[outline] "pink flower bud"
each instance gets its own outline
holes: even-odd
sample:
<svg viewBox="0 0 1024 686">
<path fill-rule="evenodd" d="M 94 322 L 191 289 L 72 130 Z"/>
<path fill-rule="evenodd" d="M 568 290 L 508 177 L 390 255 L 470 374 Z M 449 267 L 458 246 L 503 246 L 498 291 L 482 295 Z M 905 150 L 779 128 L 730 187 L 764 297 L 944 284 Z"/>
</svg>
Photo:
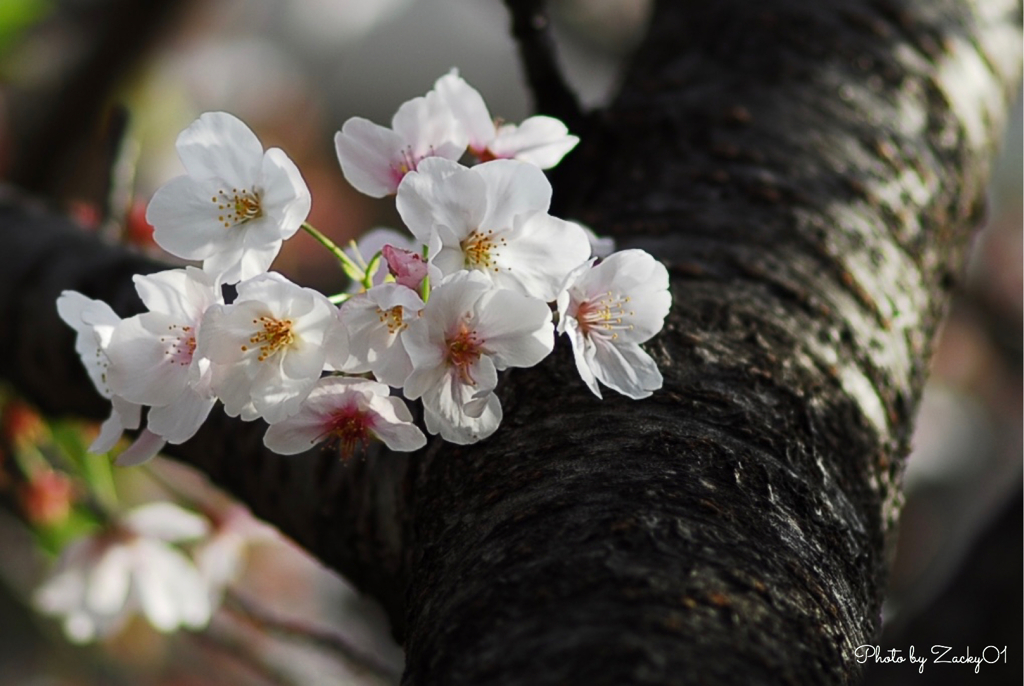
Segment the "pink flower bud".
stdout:
<svg viewBox="0 0 1024 686">
<path fill-rule="evenodd" d="M 24 513 L 31 523 L 45 526 L 59 524 L 66 520 L 70 512 L 73 495 L 72 483 L 65 475 L 47 469 L 35 475 L 19 489 L 19 495 Z"/>
<path fill-rule="evenodd" d="M 397 283 L 417 291 L 427 274 L 428 268 L 422 257 L 417 253 L 394 247 L 390 245 L 385 245 L 382 250 L 382 256 L 387 263 L 391 274 L 395 277 Z"/>
</svg>

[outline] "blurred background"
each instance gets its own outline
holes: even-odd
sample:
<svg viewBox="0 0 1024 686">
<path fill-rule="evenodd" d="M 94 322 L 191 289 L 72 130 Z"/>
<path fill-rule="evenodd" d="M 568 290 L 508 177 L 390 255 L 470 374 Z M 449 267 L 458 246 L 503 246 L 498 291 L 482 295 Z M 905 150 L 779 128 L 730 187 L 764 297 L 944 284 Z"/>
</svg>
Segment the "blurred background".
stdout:
<svg viewBox="0 0 1024 686">
<path fill-rule="evenodd" d="M 175 136 L 203 111 L 227 110 L 245 121 L 267 146 L 281 146 L 298 165 L 314 197 L 310 222 L 340 244 L 378 226 L 400 227 L 392 203 L 374 201 L 353 191 L 343 179 L 334 152 L 333 135 L 348 117 L 359 115 L 386 126 L 401 102 L 424 93 L 453 66 L 482 93 L 493 115 L 518 122 L 532 107 L 508 29 L 509 17 L 499 0 L 150 0 L 0 0 L 0 181 L 51 199 L 84 228 L 158 254 L 143 214 L 154 189 L 182 171 L 174 149 Z M 378 608 L 273 531 L 253 521 L 187 469 L 159 459 L 146 469 L 105 471 L 83 453 L 92 427 L 76 422 L 44 422 L 8 390 L 0 390 L 0 460 L 17 461 L 26 480 L 0 482 L 0 684 L 67 685 L 358 684 L 396 683 L 403 659 Z M 1021 457 L 1022 224 L 1021 108 L 1018 103 L 993 180 L 987 227 L 977 238 L 966 283 L 941 334 L 906 476 L 906 503 L 884 617 L 883 647 L 1006 645 L 1014 673 L 990 671 L 978 683 L 1020 683 L 1022 582 Z M 36 613 L 30 600 L 65 543 L 97 525 L 78 511 L 84 496 L 76 478 L 96 481 L 98 472 L 120 508 L 156 499 L 177 500 L 217 522 L 229 520 L 242 571 L 207 631 L 160 634 L 138 617 L 99 643 L 73 645 L 56 621 Z M 612 94 L 623 61 L 642 35 L 649 10 L 648 0 L 551 0 L 554 27 L 564 68 L 586 106 L 599 106 Z M 345 286 L 332 258 L 304 233 L 286 243 L 275 267 L 297 282 L 334 293 Z M 890 667 L 867 671 L 865 684 L 961 683 L 962 670 L 930 670 L 922 675 Z M 67 85 L 92 70 L 120 73 L 114 99 Z M 67 141 L 39 137 L 57 109 Z M 99 134 L 75 134 L 89 111 L 100 112 Z M 69 465 L 67 472 L 40 467 L 44 464 Z"/>
</svg>

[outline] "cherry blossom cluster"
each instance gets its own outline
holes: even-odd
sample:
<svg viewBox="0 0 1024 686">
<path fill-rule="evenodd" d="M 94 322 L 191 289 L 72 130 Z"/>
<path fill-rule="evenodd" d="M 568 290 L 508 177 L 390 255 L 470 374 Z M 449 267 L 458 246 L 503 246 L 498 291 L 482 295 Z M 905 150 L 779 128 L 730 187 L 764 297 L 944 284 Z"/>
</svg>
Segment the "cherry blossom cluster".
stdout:
<svg viewBox="0 0 1024 686">
<path fill-rule="evenodd" d="M 500 425 L 503 410 L 495 391 L 500 370 L 534 366 L 552 352 L 557 334 L 567 334 L 582 381 L 600 398 L 602 385 L 639 400 L 663 385 L 656 363 L 640 346 L 660 330 L 671 304 L 666 268 L 641 249 L 616 252 L 582 226 L 550 215 L 552 189 L 542 169 L 554 167 L 578 142 L 557 119 L 534 115 L 520 124 L 495 124 L 480 94 L 454 71 L 440 78 L 431 91 L 400 106 L 389 129 L 361 118 L 348 119 L 334 140 L 344 176 L 358 190 L 373 197 L 395 196 L 396 207 L 411 236 L 391 234 L 373 252 L 346 254 L 306 221 L 312 198 L 295 164 L 279 149 L 266 150 L 244 123 L 224 112 L 205 113 L 179 136 L 176 147 L 186 172 L 156 191 L 146 212 L 157 244 L 173 255 L 203 264 L 134 277 L 137 291 L 148 312 L 122 320 L 104 303 L 67 291 L 58 300 L 59 315 L 78 332 L 77 348 L 98 389 L 114 407 L 91 449 L 109 451 L 125 429 L 139 429 L 142 406 L 148 407 L 147 424 L 133 445 L 119 456 L 119 464 L 143 463 L 168 443 L 181 443 L 195 434 L 218 400 L 228 415 L 267 422 L 266 446 L 281 454 L 297 454 L 324 440 L 338 441 L 348 453 L 372 437 L 399 451 L 415 451 L 427 442 L 405 401 L 421 401 L 424 429 L 453 443 L 470 444 L 489 437 Z M 302 228 L 331 250 L 357 285 L 353 292 L 327 297 L 269 270 L 283 243 Z M 237 297 L 225 303 L 221 286 L 235 284 Z"/>
</svg>

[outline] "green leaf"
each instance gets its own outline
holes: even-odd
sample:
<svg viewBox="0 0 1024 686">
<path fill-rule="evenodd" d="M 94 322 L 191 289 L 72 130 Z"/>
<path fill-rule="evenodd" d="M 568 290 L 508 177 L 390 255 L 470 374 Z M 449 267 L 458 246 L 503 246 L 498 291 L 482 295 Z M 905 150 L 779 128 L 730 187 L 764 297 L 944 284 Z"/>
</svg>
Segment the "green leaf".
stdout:
<svg viewBox="0 0 1024 686">
<path fill-rule="evenodd" d="M 0 0 L 0 55 L 6 52 L 18 39 L 23 31 L 47 16 L 53 9 L 52 0 Z"/>
</svg>

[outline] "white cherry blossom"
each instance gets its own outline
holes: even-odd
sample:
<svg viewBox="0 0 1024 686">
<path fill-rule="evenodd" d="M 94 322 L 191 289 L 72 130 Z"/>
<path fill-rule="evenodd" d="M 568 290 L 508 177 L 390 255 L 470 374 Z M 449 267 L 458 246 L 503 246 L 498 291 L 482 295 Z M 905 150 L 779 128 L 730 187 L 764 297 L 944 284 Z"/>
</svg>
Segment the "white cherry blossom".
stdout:
<svg viewBox="0 0 1024 686">
<path fill-rule="evenodd" d="M 414 368 L 403 388 L 408 399 L 422 398 L 428 430 L 454 443 L 467 444 L 484 439 L 496 430 L 502 416 L 498 399 L 492 392 L 497 384 L 497 371 L 512 367 L 531 367 L 550 354 L 553 347 L 553 328 L 550 309 L 544 302 L 507 289 L 498 289 L 480 272 L 462 271 L 447 278 L 434 289 L 418 320 L 410 323 L 404 342 Z"/>
<path fill-rule="evenodd" d="M 550 216 L 547 212 L 550 205 L 552 189 L 543 172 L 535 166 L 513 160 L 498 160 L 467 168 L 447 160 L 435 158 L 422 161 L 417 173 L 408 175 L 398 190 L 397 209 L 416 238 L 429 246 L 430 263 L 446 276 L 467 269 L 481 271 L 496 287 L 514 290 L 549 302 L 555 299 L 567 275 L 590 256 L 590 244 L 584 231 L 579 225 Z"/>
<path fill-rule="evenodd" d="M 212 276 L 194 267 L 134 276 L 137 292 L 149 311 L 124 320 L 114 328 L 107 352 L 111 365 L 108 371 L 108 380 L 114 392 L 132 402 L 151 406 L 147 419 L 147 430 L 171 443 L 178 444 L 192 437 L 206 419 L 215 402 L 210 389 L 210 365 L 195 354 L 203 314 L 210 306 L 223 303 L 219 288 Z"/>
<path fill-rule="evenodd" d="M 434 89 L 443 99 L 468 134 L 469 151 L 481 161 L 500 159 L 516 159 L 546 169 L 556 166 L 579 142 L 578 137 L 569 134 L 566 125 L 557 119 L 541 115 L 531 116 L 520 124 L 498 124 L 492 118 L 480 93 L 459 76 L 458 71 L 454 70 L 437 80 Z"/>
<path fill-rule="evenodd" d="M 141 406 L 113 394 L 108 383 L 107 372 L 110 363 L 106 351 L 113 330 L 122 320 L 105 302 L 89 298 L 76 291 L 64 291 L 56 302 L 59 316 L 76 331 L 76 349 L 96 389 L 103 397 L 112 401 L 111 415 L 103 424 L 99 435 L 90 447 L 90 452 L 103 453 L 111 450 L 121 437 L 125 429 L 138 429 L 140 422 Z"/>
<path fill-rule="evenodd" d="M 598 382 L 634 399 L 646 398 L 662 386 L 662 376 L 655 362 L 640 346 L 660 331 L 671 306 L 667 268 L 644 251 L 633 249 L 615 253 L 595 266 L 590 263 L 583 265 L 570 276 L 566 289 L 558 297 L 558 331 L 569 335 L 579 373 L 594 394 L 602 398 Z"/>
<path fill-rule="evenodd" d="M 451 160 L 458 160 L 466 150 L 467 136 L 446 103 L 437 93 L 432 92 L 423 97 L 417 97 L 401 105 L 392 120 L 392 128 L 388 129 L 361 117 L 354 117 L 347 120 L 335 138 L 337 155 L 346 179 L 357 190 L 369 196 L 378 198 L 394 194 L 405 175 L 417 169 L 422 160 L 436 156 Z"/>
<path fill-rule="evenodd" d="M 277 273 L 266 273 L 239 284 L 237 298 L 232 304 L 210 306 L 203 318 L 196 354 L 211 361 L 211 387 L 229 415 L 249 420 L 262 417 L 269 423 L 278 422 L 297 412 L 300 404 L 315 384 L 328 360 L 328 352 L 339 365 L 348 359 L 347 336 L 341 327 L 337 309 L 321 294 L 311 289 L 299 287 Z"/>
<path fill-rule="evenodd" d="M 204 269 L 223 283 L 235 283 L 267 271 L 280 250 L 283 240 L 294 235 L 308 215 L 311 205 L 311 196 L 295 164 L 278 147 L 265 151 L 255 134 L 240 120 L 223 111 L 204 114 L 179 135 L 176 144 L 178 153 L 187 173 L 172 180 L 156 191 L 148 207 L 146 219 L 154 228 L 153 238 L 161 248 L 183 259 L 202 260 Z"/>
<path fill-rule="evenodd" d="M 394 387 L 401 387 L 412 370 L 412 364 L 402 339 L 410 323 L 417 319 L 425 304 L 417 292 L 398 283 L 385 283 L 353 296 L 341 306 L 341 321 L 348 333 L 350 358 L 340 370 L 350 373 L 372 372 L 377 380 Z"/>
<path fill-rule="evenodd" d="M 180 550 L 168 544 L 200 538 L 208 532 L 207 520 L 169 503 L 159 502 L 137 508 L 97 534 L 75 541 L 62 554 L 53 573 L 35 593 L 34 604 L 42 613 L 62 617 L 64 630 L 69 639 L 77 643 L 85 643 L 116 632 L 134 612 L 140 611 L 154 628 L 165 633 L 179 628 L 200 629 L 208 623 L 212 612 L 207 585 L 194 565 Z"/>
<path fill-rule="evenodd" d="M 58 312 L 62 319 L 76 330 L 76 349 L 97 391 L 112 402 L 111 415 L 102 425 L 97 437 L 89 447 L 90 452 L 99 454 L 111 451 L 121 438 L 125 430 L 134 430 L 139 428 L 141 420 L 141 405 L 130 401 L 112 392 L 109 384 L 108 373 L 110 361 L 107 353 L 114 329 L 122 320 L 105 302 L 89 298 L 75 291 L 64 291 L 57 301 Z M 133 444 L 119 455 L 117 463 L 123 466 L 144 462 L 156 455 L 164 446 L 166 441 L 144 429 Z"/>
<path fill-rule="evenodd" d="M 384 384 L 357 378 L 327 377 L 320 380 L 303 403 L 298 413 L 268 428 L 264 441 L 267 447 L 274 452 L 288 455 L 301 453 L 323 441 L 337 441 L 344 457 L 351 456 L 356 448 L 372 439 L 380 440 L 390 449 L 398 451 L 414 451 L 426 445 L 426 437 L 412 422 L 412 416 L 405 404 L 400 398 L 390 396 L 390 389 Z"/>
</svg>

